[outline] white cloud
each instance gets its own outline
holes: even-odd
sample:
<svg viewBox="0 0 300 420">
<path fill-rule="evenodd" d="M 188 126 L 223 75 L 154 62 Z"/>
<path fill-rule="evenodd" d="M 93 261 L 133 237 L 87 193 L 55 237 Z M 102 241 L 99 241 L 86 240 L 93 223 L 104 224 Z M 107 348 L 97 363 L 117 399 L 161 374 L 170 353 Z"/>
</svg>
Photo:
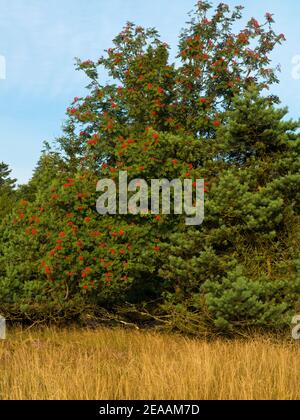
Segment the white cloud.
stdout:
<svg viewBox="0 0 300 420">
<path fill-rule="evenodd" d="M 6 58 L 4 56 L 0 55 L 0 80 L 5 80 L 6 78 Z"/>
</svg>

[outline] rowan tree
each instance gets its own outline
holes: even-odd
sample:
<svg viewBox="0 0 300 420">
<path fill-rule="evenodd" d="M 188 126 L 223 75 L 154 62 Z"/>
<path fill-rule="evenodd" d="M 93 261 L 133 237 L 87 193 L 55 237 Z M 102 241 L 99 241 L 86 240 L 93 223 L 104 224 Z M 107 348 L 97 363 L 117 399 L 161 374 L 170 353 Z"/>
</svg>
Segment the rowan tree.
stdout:
<svg viewBox="0 0 300 420">
<path fill-rule="evenodd" d="M 271 68 L 270 52 L 284 40 L 284 34 L 275 34 L 273 17 L 269 12 L 262 23 L 252 18 L 242 30 L 234 30 L 242 17 L 242 6 L 231 10 L 221 3 L 214 12 L 208 1 L 199 1 L 187 26 L 179 38 L 179 51 L 176 64 L 170 62 L 168 45 L 161 41 L 156 29 L 145 29 L 129 22 L 98 61 L 77 61 L 77 69 L 84 71 L 89 81 L 86 97 L 76 97 L 68 109 L 63 134 L 57 143 L 58 150 L 44 157 L 56 162 L 50 172 L 45 164 L 39 174 L 38 190 L 34 202 L 23 201 L 10 219 L 10 226 L 3 231 L 5 246 L 1 259 L 6 271 L 2 278 L 3 301 L 11 305 L 21 301 L 27 311 L 37 302 L 46 306 L 48 298 L 51 310 L 72 305 L 121 306 L 126 302 L 144 306 L 151 300 L 151 310 L 168 318 L 174 327 L 191 332 L 199 332 L 199 325 L 230 329 L 244 325 L 278 326 L 285 322 L 290 310 L 297 305 L 296 291 L 299 286 L 299 258 L 293 244 L 299 209 L 299 151 L 298 122 L 284 120 L 286 111 L 275 108 L 278 99 L 266 92 L 277 81 L 276 69 Z M 206 217 L 203 225 L 193 227 L 185 225 L 185 215 L 132 215 L 100 216 L 96 211 L 96 184 L 99 179 L 108 178 L 117 182 L 119 171 L 126 171 L 130 180 L 141 178 L 149 183 L 153 179 L 204 179 L 206 183 Z M 284 271 L 277 259 L 284 248 L 288 263 Z M 103 84 L 100 76 L 104 70 L 111 81 Z M 45 188 L 40 187 L 43 179 L 50 185 Z M 248 251 L 252 257 L 251 263 L 247 258 Z M 30 258 L 24 258 L 24 249 Z"/>
</svg>

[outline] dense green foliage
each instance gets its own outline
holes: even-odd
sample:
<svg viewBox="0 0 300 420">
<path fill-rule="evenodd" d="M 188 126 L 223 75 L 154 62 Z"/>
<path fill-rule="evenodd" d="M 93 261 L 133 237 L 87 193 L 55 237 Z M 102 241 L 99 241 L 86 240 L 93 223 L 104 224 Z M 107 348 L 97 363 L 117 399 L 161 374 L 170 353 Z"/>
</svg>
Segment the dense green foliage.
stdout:
<svg viewBox="0 0 300 420">
<path fill-rule="evenodd" d="M 277 98 L 261 93 L 277 81 L 276 72 L 270 66 L 269 54 L 285 37 L 275 33 L 272 27 L 273 17 L 267 13 L 264 25 L 252 18 L 241 32 L 234 33 L 233 28 L 242 16 L 242 8 L 231 10 L 222 3 L 211 17 L 210 3 L 203 1 L 198 3 L 188 28 L 180 35 L 179 50 L 181 65 L 169 64 L 168 46 L 160 41 L 157 32 L 128 24 L 114 41 L 114 45 L 98 62 L 78 61 L 78 68 L 84 70 L 90 81 L 86 98 L 76 98 L 68 110 L 63 135 L 57 142 L 55 150 L 46 149 L 31 181 L 18 192 L 24 197 L 1 225 L 0 272 L 0 311 L 13 319 L 51 319 L 96 316 L 103 307 L 111 311 L 135 312 L 173 328 L 194 333 L 217 329 L 236 331 L 244 327 L 280 328 L 287 325 L 300 304 L 300 257 L 299 253 L 300 231 L 300 139 L 297 133 L 300 123 L 286 119 L 287 110 L 276 107 Z M 205 220 L 202 226 L 186 226 L 184 215 L 156 216 L 152 214 L 101 216 L 96 212 L 96 184 L 101 177 L 117 180 L 119 171 L 127 171 L 129 179 L 206 179 Z M 99 80 L 99 69 L 104 67 L 112 82 L 103 86 Z"/>
<path fill-rule="evenodd" d="M 15 201 L 15 184 L 16 180 L 10 177 L 11 171 L 8 166 L 8 165 L 3 162 L 0 162 L 0 220 L 2 220 L 6 215 L 8 213 L 12 210 L 13 205 Z"/>
</svg>

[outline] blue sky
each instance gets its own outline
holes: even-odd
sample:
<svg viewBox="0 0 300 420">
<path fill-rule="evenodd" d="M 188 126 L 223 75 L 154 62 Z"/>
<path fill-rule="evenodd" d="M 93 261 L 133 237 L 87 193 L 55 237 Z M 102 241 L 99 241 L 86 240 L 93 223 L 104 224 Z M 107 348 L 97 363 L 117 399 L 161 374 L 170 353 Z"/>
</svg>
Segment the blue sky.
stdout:
<svg viewBox="0 0 300 420">
<path fill-rule="evenodd" d="M 6 80 L 0 80 L 0 158 L 11 166 L 14 175 L 20 183 L 26 182 L 31 176 L 41 151 L 44 140 L 51 141 L 60 134 L 66 108 L 74 97 L 82 94 L 86 81 L 82 75 L 74 70 L 74 57 L 85 59 L 94 59 L 100 56 L 103 50 L 111 46 L 111 41 L 124 25 L 129 20 L 144 26 L 156 26 L 160 32 L 163 40 L 170 44 L 175 55 L 178 34 L 187 20 L 187 14 L 192 8 L 196 0 L 153 0 L 148 2 L 144 0 L 46 0 L 0 0 L 0 55 L 6 57 Z M 255 16 L 260 21 L 266 11 L 275 13 L 276 29 L 286 35 L 288 41 L 274 53 L 274 64 L 282 63 L 281 84 L 272 90 L 281 97 L 283 105 L 289 105 L 291 117 L 300 118 L 298 107 L 300 100 L 300 80 L 292 77 L 292 58 L 300 54 L 300 33 L 299 29 L 300 5 L 299 0 L 289 0 L 285 2 L 281 0 L 229 0 L 227 4 L 234 5 L 240 4 L 246 7 L 245 17 Z M 217 5 L 219 1 L 211 1 Z"/>
</svg>

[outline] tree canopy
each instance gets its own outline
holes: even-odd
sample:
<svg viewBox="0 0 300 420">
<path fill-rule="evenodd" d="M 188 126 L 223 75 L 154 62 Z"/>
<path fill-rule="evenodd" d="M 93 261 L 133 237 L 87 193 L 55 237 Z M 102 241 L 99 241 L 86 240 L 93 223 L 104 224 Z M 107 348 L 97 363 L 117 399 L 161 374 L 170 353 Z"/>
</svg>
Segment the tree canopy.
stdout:
<svg viewBox="0 0 300 420">
<path fill-rule="evenodd" d="M 243 29 L 236 31 L 237 24 L 242 18 L 242 6 L 231 10 L 223 2 L 214 11 L 208 1 L 199 1 L 179 39 L 179 51 L 176 63 L 170 62 L 168 45 L 161 41 L 158 32 L 128 23 L 98 61 L 77 61 L 77 69 L 84 71 L 88 79 L 86 97 L 76 97 L 68 109 L 62 136 L 57 141 L 54 149 L 46 150 L 31 182 L 34 193 L 24 198 L 1 227 L 0 276 L 1 310 L 9 316 L 52 319 L 95 316 L 103 309 L 139 314 L 143 321 L 155 320 L 169 328 L 192 333 L 220 330 L 236 331 L 246 326 L 277 328 L 286 325 L 299 302 L 300 277 L 299 272 L 299 172 L 299 121 L 287 120 L 287 110 L 277 107 L 279 100 L 268 91 L 278 80 L 276 69 L 272 68 L 270 54 L 276 45 L 283 43 L 284 35 L 275 33 L 273 16 L 268 12 L 263 23 L 252 18 Z M 152 214 L 101 216 L 96 212 L 96 184 L 99 179 L 111 179 L 117 182 L 119 171 L 127 171 L 129 181 L 140 177 L 149 182 L 153 179 L 205 179 L 205 222 L 200 226 L 186 226 L 183 215 L 156 215 Z M 110 81 L 102 85 L 100 80 L 101 68 L 108 73 Z"/>
</svg>

